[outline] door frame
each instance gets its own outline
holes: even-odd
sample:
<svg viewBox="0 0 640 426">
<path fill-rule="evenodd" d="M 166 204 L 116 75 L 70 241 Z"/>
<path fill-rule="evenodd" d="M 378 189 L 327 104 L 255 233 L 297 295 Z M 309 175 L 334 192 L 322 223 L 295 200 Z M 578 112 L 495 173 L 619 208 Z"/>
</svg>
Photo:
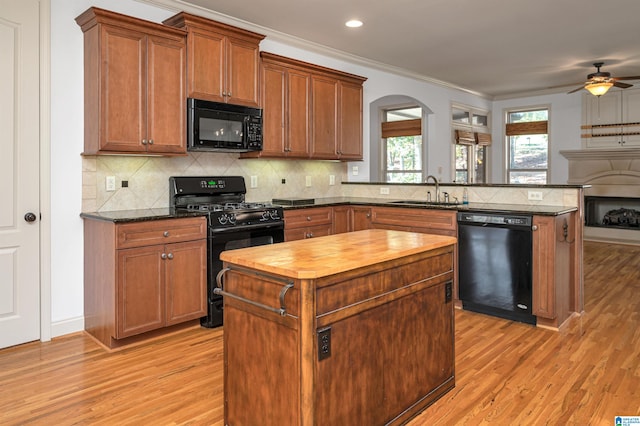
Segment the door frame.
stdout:
<svg viewBox="0 0 640 426">
<path fill-rule="evenodd" d="M 39 18 L 40 24 L 40 67 L 39 71 L 40 79 L 40 133 L 39 156 L 40 184 L 40 330 L 40 341 L 51 341 L 51 168 L 50 164 L 51 152 L 51 55 L 51 0 L 40 0 L 40 14 Z"/>
</svg>

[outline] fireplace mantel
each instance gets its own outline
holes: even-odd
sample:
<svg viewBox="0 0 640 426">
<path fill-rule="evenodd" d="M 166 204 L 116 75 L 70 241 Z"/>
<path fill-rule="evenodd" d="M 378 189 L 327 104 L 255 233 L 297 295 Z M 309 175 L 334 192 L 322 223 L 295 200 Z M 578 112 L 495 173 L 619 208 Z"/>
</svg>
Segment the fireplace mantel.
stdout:
<svg viewBox="0 0 640 426">
<path fill-rule="evenodd" d="M 573 150 L 563 150 L 559 153 L 569 160 L 595 160 L 600 159 L 605 160 L 628 159 L 640 159 L 640 148 L 619 148 L 615 149 L 595 149 Z"/>
</svg>

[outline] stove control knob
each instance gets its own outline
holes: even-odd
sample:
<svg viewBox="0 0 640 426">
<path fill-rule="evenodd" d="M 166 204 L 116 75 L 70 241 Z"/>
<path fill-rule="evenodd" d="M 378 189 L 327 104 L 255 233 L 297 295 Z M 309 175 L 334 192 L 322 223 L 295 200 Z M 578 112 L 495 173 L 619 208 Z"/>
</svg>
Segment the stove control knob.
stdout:
<svg viewBox="0 0 640 426">
<path fill-rule="evenodd" d="M 218 217 L 218 219 L 219 223 L 223 225 L 227 223 L 228 219 L 227 215 L 225 214 L 223 214 Z"/>
<path fill-rule="evenodd" d="M 234 213 L 231 213 L 229 216 L 228 220 L 230 224 L 235 224 L 236 222 L 236 217 Z"/>
<path fill-rule="evenodd" d="M 278 220 L 279 218 L 278 211 L 276 210 L 272 210 L 270 213 L 270 215 L 271 219 Z"/>
<path fill-rule="evenodd" d="M 269 211 L 266 211 L 262 213 L 262 220 L 269 220 L 270 216 Z"/>
</svg>

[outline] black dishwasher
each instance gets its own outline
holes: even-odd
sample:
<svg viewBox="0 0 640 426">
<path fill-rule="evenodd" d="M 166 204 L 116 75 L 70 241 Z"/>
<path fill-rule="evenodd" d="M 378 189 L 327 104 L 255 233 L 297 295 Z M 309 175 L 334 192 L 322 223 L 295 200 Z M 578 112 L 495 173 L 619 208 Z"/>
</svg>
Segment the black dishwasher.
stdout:
<svg viewBox="0 0 640 426">
<path fill-rule="evenodd" d="M 537 319 L 532 313 L 532 217 L 527 215 L 498 214 L 482 212 L 458 212 L 459 286 L 459 297 L 462 303 L 463 309 L 535 325 Z"/>
</svg>

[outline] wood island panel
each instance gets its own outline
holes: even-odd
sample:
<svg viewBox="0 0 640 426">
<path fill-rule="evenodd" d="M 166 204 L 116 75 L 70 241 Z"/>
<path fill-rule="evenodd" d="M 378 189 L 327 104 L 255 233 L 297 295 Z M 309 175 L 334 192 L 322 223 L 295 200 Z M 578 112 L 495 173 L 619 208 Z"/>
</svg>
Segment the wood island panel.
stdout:
<svg viewBox="0 0 640 426">
<path fill-rule="evenodd" d="M 226 270 L 221 279 L 224 293 L 225 424 L 265 425 L 381 424 L 396 425 L 405 423 L 455 386 L 453 296 L 455 237 L 375 229 L 228 251 L 221 254 Z"/>
</svg>

